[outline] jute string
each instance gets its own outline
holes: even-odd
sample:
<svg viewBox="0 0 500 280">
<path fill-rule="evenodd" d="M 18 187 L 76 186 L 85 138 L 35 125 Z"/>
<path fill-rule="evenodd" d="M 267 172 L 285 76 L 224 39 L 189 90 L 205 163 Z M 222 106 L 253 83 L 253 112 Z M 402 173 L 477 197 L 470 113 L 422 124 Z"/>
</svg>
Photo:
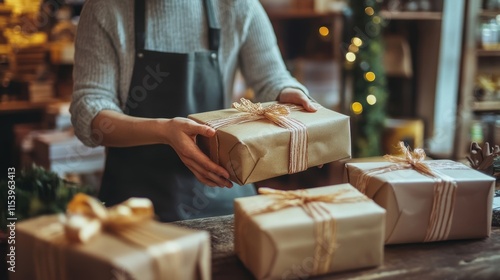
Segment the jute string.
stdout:
<svg viewBox="0 0 500 280">
<path fill-rule="evenodd" d="M 307 129 L 305 125 L 299 121 L 293 119 L 288 116 L 292 110 L 299 110 L 303 107 L 289 104 L 275 104 L 265 107 L 258 103 L 253 103 L 245 98 L 241 98 L 240 103 L 234 102 L 232 107 L 242 113 L 225 118 L 216 119 L 206 122 L 207 125 L 215 129 L 218 129 L 227 126 L 264 119 L 266 119 L 277 125 L 290 131 L 289 156 L 289 162 L 288 173 L 293 174 L 307 169 L 308 160 L 307 155 Z"/>
<path fill-rule="evenodd" d="M 307 215 L 313 219 L 314 223 L 314 230 L 315 244 L 313 262 L 313 275 L 323 274 L 328 272 L 331 266 L 337 245 L 336 240 L 336 224 L 335 219 L 331 212 L 325 207 L 325 203 L 332 203 L 336 204 L 343 203 L 352 203 L 370 200 L 365 196 L 361 195 L 353 197 L 342 197 L 351 190 L 341 190 L 331 194 L 313 195 L 304 190 L 284 191 L 267 188 L 259 188 L 259 194 L 269 196 L 273 198 L 272 203 L 251 210 L 248 215 L 254 215 L 273 212 L 290 207 L 301 207 Z"/>
<path fill-rule="evenodd" d="M 453 179 L 430 167 L 424 162 L 426 155 L 424 149 L 415 149 L 413 152 L 400 141 L 399 148 L 403 156 L 402 157 L 389 155 L 384 156 L 385 159 L 396 164 L 389 166 L 371 169 L 363 172 L 357 179 L 356 185 L 362 193 L 366 193 L 366 188 L 371 177 L 382 174 L 394 171 L 412 169 L 422 174 L 431 178 L 435 181 L 433 202 L 425 237 L 424 242 L 438 241 L 447 239 L 451 228 L 457 184 Z M 434 164 L 434 168 L 439 165 Z"/>
</svg>

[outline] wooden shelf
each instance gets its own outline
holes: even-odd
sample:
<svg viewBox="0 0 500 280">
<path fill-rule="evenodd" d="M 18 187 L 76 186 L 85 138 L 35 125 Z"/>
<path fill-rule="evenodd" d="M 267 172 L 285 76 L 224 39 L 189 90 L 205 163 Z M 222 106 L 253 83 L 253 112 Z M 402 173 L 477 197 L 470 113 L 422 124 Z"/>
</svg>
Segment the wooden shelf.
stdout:
<svg viewBox="0 0 500 280">
<path fill-rule="evenodd" d="M 380 12 L 380 15 L 387 20 L 441 20 L 442 18 L 442 13 L 440 12 L 420 12 L 398 11 L 392 11 L 384 10 Z"/>
<path fill-rule="evenodd" d="M 500 49 L 494 50 L 477 49 L 476 52 L 477 56 L 483 57 L 492 56 L 500 56 Z"/>
<path fill-rule="evenodd" d="M 500 15 L 500 10 L 481 10 L 480 12 L 480 16 L 483 17 L 497 17 L 495 16 Z"/>
<path fill-rule="evenodd" d="M 499 111 L 500 111 L 500 101 L 476 101 L 478 102 L 473 102 L 472 109 L 477 112 Z"/>
<path fill-rule="evenodd" d="M 44 110 L 51 104 L 53 104 L 61 101 L 57 99 L 53 99 L 53 100 L 45 102 L 36 102 L 36 103 L 28 101 L 12 101 L 0 102 L 0 114 L 16 113 L 19 112 L 25 111 Z"/>
<path fill-rule="evenodd" d="M 285 9 L 281 10 L 277 9 L 266 9 L 266 13 L 267 13 L 270 19 L 295 19 L 307 18 L 330 17 L 337 16 L 341 15 L 341 11 L 320 12 L 310 9 L 302 9 L 292 8 L 290 9 Z"/>
</svg>

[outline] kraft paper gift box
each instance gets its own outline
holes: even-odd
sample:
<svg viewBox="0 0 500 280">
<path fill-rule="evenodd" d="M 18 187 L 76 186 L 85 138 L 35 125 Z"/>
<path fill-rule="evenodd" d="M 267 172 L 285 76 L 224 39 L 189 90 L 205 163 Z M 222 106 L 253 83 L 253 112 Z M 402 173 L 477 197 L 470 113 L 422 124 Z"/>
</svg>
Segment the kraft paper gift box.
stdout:
<svg viewBox="0 0 500 280">
<path fill-rule="evenodd" d="M 439 174 L 440 179 L 421 173 L 408 166 L 399 167 L 393 162 L 346 163 L 346 181 L 358 188 L 364 189 L 364 193 L 387 211 L 385 244 L 411 243 L 447 240 L 483 238 L 490 236 L 492 213 L 492 203 L 495 179 L 460 163 L 448 160 L 430 160 L 421 162 L 429 167 L 434 172 Z M 361 179 L 362 174 L 367 177 Z"/>
<path fill-rule="evenodd" d="M 138 279 L 144 280 L 163 279 L 211 279 L 210 245 L 209 234 L 203 231 L 195 231 L 167 224 L 163 224 L 152 220 L 143 222 L 140 225 L 119 230 L 121 234 L 111 231 L 102 231 L 84 243 L 69 242 L 76 237 L 80 236 L 84 239 L 86 232 L 75 234 L 72 230 L 68 230 L 61 221 L 61 215 L 47 215 L 19 222 L 16 229 L 16 251 L 17 261 L 16 272 L 10 274 L 10 280 L 85 280 Z M 89 231 L 94 228 L 95 224 L 90 222 Z"/>
<path fill-rule="evenodd" d="M 228 170 L 231 180 L 240 184 L 247 184 L 291 173 L 295 173 L 311 167 L 351 157 L 349 117 L 322 107 L 318 103 L 316 112 L 308 112 L 292 109 L 286 118 L 293 121 L 292 127 L 303 124 L 305 129 L 305 139 L 298 137 L 297 143 L 303 143 L 305 147 L 297 148 L 291 142 L 291 134 L 290 130 L 279 126 L 268 119 L 259 117 L 245 112 L 241 112 L 234 108 L 190 115 L 189 117 L 199 123 L 211 125 L 217 129 L 216 135 L 210 138 L 198 137 L 197 142 L 200 147 L 212 160 Z M 249 116 L 250 120 L 243 123 L 232 124 L 219 127 L 214 122 L 228 120 L 241 117 Z M 290 164 L 300 161 L 304 164 L 294 170 Z M 275 102 L 262 103 L 262 109 L 278 104 Z M 299 159 L 293 160 L 292 156 L 293 153 Z M 259 106 L 253 103 L 248 106 Z"/>
<path fill-rule="evenodd" d="M 349 184 L 338 185 L 295 191 L 280 191 L 263 188 L 259 189 L 260 195 L 235 199 L 235 250 L 239 258 L 257 279 L 295 279 L 359 268 L 377 266 L 383 263 L 385 210 L 363 195 Z"/>
</svg>

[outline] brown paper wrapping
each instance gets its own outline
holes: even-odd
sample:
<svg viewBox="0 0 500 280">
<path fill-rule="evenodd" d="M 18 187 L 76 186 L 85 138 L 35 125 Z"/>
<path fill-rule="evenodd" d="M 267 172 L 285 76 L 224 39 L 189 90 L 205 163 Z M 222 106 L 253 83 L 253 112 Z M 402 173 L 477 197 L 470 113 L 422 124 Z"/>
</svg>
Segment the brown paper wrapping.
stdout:
<svg viewBox="0 0 500 280">
<path fill-rule="evenodd" d="M 151 221 L 141 225 L 141 230 L 164 236 L 164 240 L 147 248 L 142 248 L 104 231 L 85 244 L 69 244 L 62 235 L 63 227 L 57 215 L 52 215 L 31 219 L 18 224 L 16 230 L 16 249 L 18 270 L 10 275 L 11 280 L 84 280 L 139 279 L 143 280 L 156 279 L 153 259 L 152 255 L 159 254 L 162 261 L 169 267 L 168 271 L 162 271 L 161 279 L 211 279 L 210 243 L 208 232 L 190 230 L 171 225 Z M 61 238 L 56 234 L 61 230 Z"/>
<path fill-rule="evenodd" d="M 378 204 L 387 210 L 385 244 L 391 244 L 423 242 L 426 235 L 433 203 L 435 181 L 430 177 L 423 175 L 412 169 L 406 169 L 379 174 L 370 179 L 366 187 L 366 195 L 371 198 Z M 447 160 L 436 160 L 434 161 L 423 161 L 434 166 L 439 166 L 438 171 L 454 179 L 457 184 L 456 196 L 454 202 L 451 228 L 447 240 L 483 238 L 490 236 L 491 226 L 492 204 L 495 179 L 464 165 L 460 168 L 455 167 L 458 163 Z M 364 163 L 346 163 L 346 180 L 356 187 L 357 180 L 361 173 L 376 168 L 388 166 L 395 164 L 388 162 L 368 162 Z"/>
<path fill-rule="evenodd" d="M 239 198 L 235 200 L 235 251 L 244 264 L 253 274 L 257 279 L 298 279 L 299 277 L 312 276 L 313 259 L 315 246 L 314 221 L 301 207 L 286 208 L 274 212 L 258 214 L 251 216 L 247 215 L 256 208 L 271 202 L 273 198 L 261 195 Z M 383 244 L 385 211 L 371 200 L 358 202 L 334 204 L 325 203 L 326 208 L 332 213 L 336 223 L 336 240 L 332 240 L 338 247 L 334 253 L 329 272 L 333 272 L 380 265 L 383 261 Z M 339 185 L 310 189 L 306 191 L 312 195 L 329 194 L 344 190 L 350 191 L 344 196 L 362 196 L 349 184 Z"/>
<path fill-rule="evenodd" d="M 288 174 L 289 150 L 290 132 L 265 119 L 261 120 L 223 127 L 218 129 L 215 137 L 207 138 L 199 136 L 197 140 L 200 147 L 212 160 L 225 168 L 229 171 L 231 180 L 240 184 L 251 183 L 283 175 Z M 305 124 L 307 128 L 308 140 L 308 168 L 342 159 L 351 158 L 349 117 L 322 107 L 316 112 L 292 111 L 289 116 Z M 236 109 L 226 109 L 224 110 L 214 111 L 190 115 L 189 118 L 203 124 L 208 121 L 240 114 Z M 263 103 L 264 107 L 276 102 Z"/>
</svg>

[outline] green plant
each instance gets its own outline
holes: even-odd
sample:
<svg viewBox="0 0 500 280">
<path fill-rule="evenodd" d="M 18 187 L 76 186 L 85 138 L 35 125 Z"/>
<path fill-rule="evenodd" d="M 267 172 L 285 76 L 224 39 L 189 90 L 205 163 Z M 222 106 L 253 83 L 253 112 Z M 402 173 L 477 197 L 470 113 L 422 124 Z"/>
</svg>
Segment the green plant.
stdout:
<svg viewBox="0 0 500 280">
<path fill-rule="evenodd" d="M 8 205 L 13 207 L 10 212 L 7 204 L 8 196 L 8 180 L 4 180 L 0 181 L 0 199 L 3 206 L 0 211 L 0 216 L 1 222 L 0 229 L 5 231 L 7 223 L 7 218 L 16 217 L 18 221 L 37 216 L 64 212 L 67 204 L 73 197 L 77 193 L 82 192 L 91 195 L 95 195 L 94 190 L 86 186 L 81 185 L 64 180 L 55 173 L 34 165 L 31 168 L 20 171 L 15 177 L 15 205 Z"/>
</svg>

